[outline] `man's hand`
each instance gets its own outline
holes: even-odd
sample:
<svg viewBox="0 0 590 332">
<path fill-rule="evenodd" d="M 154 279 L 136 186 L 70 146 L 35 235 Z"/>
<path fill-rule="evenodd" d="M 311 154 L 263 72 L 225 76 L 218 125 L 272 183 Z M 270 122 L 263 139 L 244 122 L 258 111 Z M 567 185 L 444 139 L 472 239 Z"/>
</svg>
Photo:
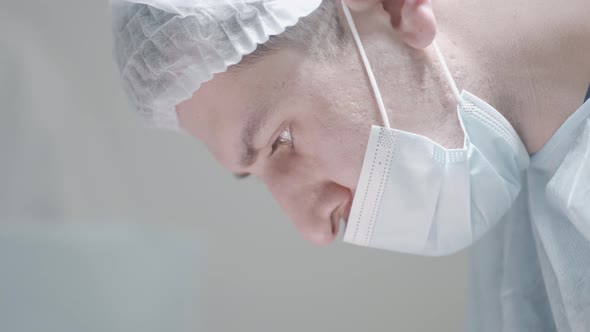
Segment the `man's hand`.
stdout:
<svg viewBox="0 0 590 332">
<path fill-rule="evenodd" d="M 363 11 L 377 5 L 382 6 L 384 10 L 389 13 L 392 27 L 400 32 L 403 39 L 409 46 L 420 49 L 428 47 L 433 41 L 436 35 L 436 22 L 433 11 L 431 0 L 345 0 L 346 4 L 354 11 Z"/>
</svg>

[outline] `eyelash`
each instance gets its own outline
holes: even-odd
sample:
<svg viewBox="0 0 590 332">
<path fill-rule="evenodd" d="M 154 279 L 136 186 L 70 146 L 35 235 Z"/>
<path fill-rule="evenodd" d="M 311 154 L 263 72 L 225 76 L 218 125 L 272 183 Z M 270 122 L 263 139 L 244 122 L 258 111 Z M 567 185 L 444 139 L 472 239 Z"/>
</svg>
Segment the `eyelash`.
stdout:
<svg viewBox="0 0 590 332">
<path fill-rule="evenodd" d="M 290 128 L 288 127 L 281 131 L 281 132 L 277 138 L 273 143 L 272 145 L 271 156 L 278 150 L 280 146 L 286 145 L 292 147 L 293 145 L 293 139 Z"/>
</svg>

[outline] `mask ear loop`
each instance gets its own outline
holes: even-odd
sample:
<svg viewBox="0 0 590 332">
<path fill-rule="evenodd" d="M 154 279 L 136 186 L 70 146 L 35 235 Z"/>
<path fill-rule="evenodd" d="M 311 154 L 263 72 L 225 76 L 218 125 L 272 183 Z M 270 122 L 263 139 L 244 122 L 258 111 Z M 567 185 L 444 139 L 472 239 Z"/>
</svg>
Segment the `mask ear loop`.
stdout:
<svg viewBox="0 0 590 332">
<path fill-rule="evenodd" d="M 458 104 L 462 104 L 462 100 L 461 94 L 458 89 L 455 81 L 441 52 L 436 41 L 433 41 L 433 46 L 437 57 L 442 66 L 445 77 L 451 89 Z"/>
<path fill-rule="evenodd" d="M 443 68 L 443 71 L 448 84 L 450 86 L 457 103 L 457 105 L 461 106 L 463 103 L 463 99 L 458 89 L 455 81 L 441 52 L 436 41 L 433 41 L 433 46 L 437 57 Z M 462 131 L 464 134 L 463 147 L 465 148 L 467 144 L 468 140 L 467 131 L 464 123 L 463 118 L 460 114 L 460 108 L 458 106 L 457 111 L 458 117 Z"/>
<path fill-rule="evenodd" d="M 385 128 L 391 129 L 390 124 L 383 100 L 371 66 L 366 54 L 364 47 L 361 40 L 357 29 L 348 6 L 342 0 L 342 5 L 348 24 L 350 28 L 363 63 L 367 74 L 375 97 Z"/>
<path fill-rule="evenodd" d="M 372 88 L 373 92 L 385 126 L 387 129 L 391 129 L 390 124 L 383 100 L 370 63 L 367 56 L 350 10 L 344 1 L 342 1 L 342 5 L 346 18 L 362 60 Z M 437 57 L 442 66 L 445 77 L 458 104 L 461 105 L 463 100 L 446 62 L 435 40 L 433 46 Z"/>
</svg>

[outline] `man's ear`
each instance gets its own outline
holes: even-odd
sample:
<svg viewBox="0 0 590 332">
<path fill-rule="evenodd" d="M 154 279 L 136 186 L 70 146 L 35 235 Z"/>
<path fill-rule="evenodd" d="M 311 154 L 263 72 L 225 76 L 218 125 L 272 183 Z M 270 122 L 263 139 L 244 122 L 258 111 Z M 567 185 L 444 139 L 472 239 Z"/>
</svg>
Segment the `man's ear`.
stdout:
<svg viewBox="0 0 590 332">
<path fill-rule="evenodd" d="M 363 11 L 376 5 L 381 5 L 389 13 L 392 26 L 399 32 L 405 43 L 414 48 L 420 49 L 428 47 L 434 40 L 436 33 L 436 22 L 432 7 L 432 0 L 344 0 L 347 5 L 354 11 Z"/>
</svg>

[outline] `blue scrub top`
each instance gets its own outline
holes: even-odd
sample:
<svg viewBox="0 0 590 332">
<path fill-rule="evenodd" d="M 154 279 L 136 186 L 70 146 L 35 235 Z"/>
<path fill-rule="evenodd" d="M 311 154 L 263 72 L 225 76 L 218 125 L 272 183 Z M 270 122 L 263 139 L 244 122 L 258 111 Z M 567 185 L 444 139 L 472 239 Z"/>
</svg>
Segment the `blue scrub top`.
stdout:
<svg viewBox="0 0 590 332">
<path fill-rule="evenodd" d="M 522 190 L 512 208 L 494 229 L 472 247 L 471 284 L 468 332 L 567 332 L 590 331 L 590 121 L 590 87 L 585 103 L 567 119 L 540 151 L 531 156 Z"/>
</svg>

